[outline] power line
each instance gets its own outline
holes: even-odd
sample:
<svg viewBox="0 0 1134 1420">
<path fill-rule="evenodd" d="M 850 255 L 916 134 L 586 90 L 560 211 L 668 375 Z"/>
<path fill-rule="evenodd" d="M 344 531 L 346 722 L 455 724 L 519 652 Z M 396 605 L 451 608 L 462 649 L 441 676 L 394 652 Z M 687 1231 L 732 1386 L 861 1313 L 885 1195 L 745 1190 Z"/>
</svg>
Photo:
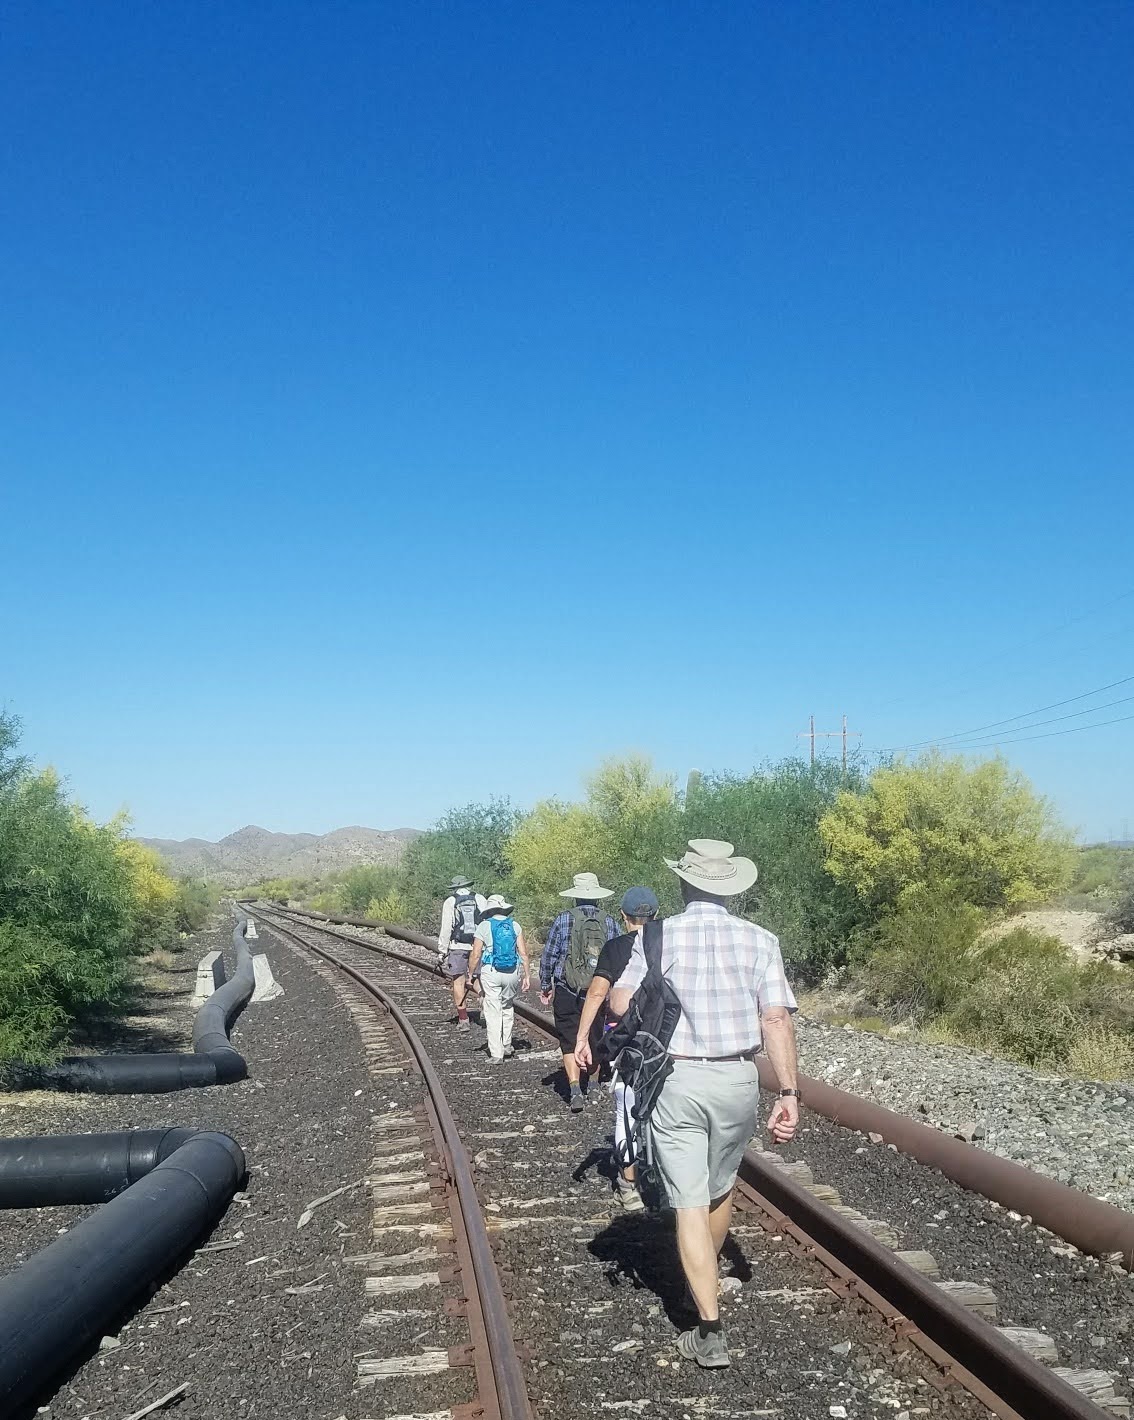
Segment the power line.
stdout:
<svg viewBox="0 0 1134 1420">
<path fill-rule="evenodd" d="M 966 744 L 954 745 L 954 749 L 979 748 L 988 748 L 994 745 L 1005 744 L 1010 745 L 1047 738 L 1077 733 L 1107 726 L 1123 723 L 1134 720 L 1134 714 L 1113 719 L 1108 721 L 1073 727 L 1058 731 L 1050 731 L 1040 735 L 1026 736 L 1021 738 L 990 742 L 973 746 Z M 1032 727 L 1026 726 L 1020 728 L 1027 729 Z"/>
<path fill-rule="evenodd" d="M 925 741 L 894 747 L 886 752 L 921 748 L 942 743 L 946 741 L 972 737 L 1052 709 L 1095 696 L 1108 690 L 1134 681 L 1134 674 L 1075 696 L 1021 713 L 1005 719 L 959 732 L 954 732 Z M 1093 712 L 1089 709 L 1077 713 L 1088 714 Z M 1028 729 L 1032 726 L 1018 726 L 1017 729 Z M 1093 707 L 1097 709 L 1106 707 Z"/>
<path fill-rule="evenodd" d="M 1134 701 L 1134 696 L 1127 696 L 1086 709 L 1026 725 L 1017 726 L 1005 732 L 1010 735 L 1029 730 L 1038 729 L 1048 725 L 1098 712 Z M 983 736 L 982 738 L 997 743 L 1004 742 L 996 736 Z M 972 740 L 966 739 L 965 744 L 972 744 Z"/>
<path fill-rule="evenodd" d="M 1040 633 L 999 651 L 993 656 L 985 659 L 968 668 L 970 676 L 992 667 L 1003 667 L 1006 655 L 1016 654 L 1038 645 L 1050 646 L 1052 638 L 1085 621 L 1097 619 L 1101 613 L 1134 596 L 1134 586 L 1119 594 L 1053 627 L 1048 627 Z M 908 692 L 876 705 L 875 710 L 881 710 L 897 704 L 906 703 L 914 697 Z M 955 679 L 940 685 L 941 691 L 955 686 Z M 1089 644 L 1098 645 L 1101 641 L 1110 639 L 1109 635 Z M 942 696 L 938 693 L 934 698 L 952 699 L 957 696 Z"/>
</svg>

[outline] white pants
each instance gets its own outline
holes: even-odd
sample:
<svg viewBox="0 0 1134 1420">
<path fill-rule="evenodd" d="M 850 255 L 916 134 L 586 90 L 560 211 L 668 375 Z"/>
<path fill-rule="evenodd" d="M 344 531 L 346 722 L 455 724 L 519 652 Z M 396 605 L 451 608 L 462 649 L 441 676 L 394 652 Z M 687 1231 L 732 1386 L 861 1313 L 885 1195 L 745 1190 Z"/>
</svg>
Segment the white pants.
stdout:
<svg viewBox="0 0 1134 1420">
<path fill-rule="evenodd" d="M 503 1059 L 505 1049 L 511 1045 L 514 1020 L 513 1002 L 518 992 L 522 974 L 521 968 L 518 964 L 512 972 L 503 973 L 490 966 L 484 967 L 480 974 L 483 993 L 483 1009 L 489 1054 L 496 1060 Z"/>
<path fill-rule="evenodd" d="M 623 1082 L 616 1071 L 613 1081 L 615 1153 L 621 1170 L 635 1162 L 633 1141 L 628 1135 L 626 1125 L 628 1115 L 633 1124 L 632 1115 L 635 1099 L 634 1090 Z"/>
</svg>

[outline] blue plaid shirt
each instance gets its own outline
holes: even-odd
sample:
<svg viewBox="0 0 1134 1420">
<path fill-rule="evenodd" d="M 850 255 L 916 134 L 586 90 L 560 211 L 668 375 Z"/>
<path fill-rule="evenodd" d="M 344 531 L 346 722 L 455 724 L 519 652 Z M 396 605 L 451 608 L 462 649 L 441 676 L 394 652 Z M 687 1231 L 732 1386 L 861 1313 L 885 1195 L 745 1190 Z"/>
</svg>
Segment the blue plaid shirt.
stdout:
<svg viewBox="0 0 1134 1420">
<path fill-rule="evenodd" d="M 550 992 L 554 984 L 561 980 L 570 942 L 572 922 L 571 909 L 558 915 L 551 925 L 544 947 L 540 963 L 540 974 L 541 992 Z M 619 929 L 611 916 L 605 915 L 606 937 L 608 941 L 619 934 Z M 592 905 L 583 905 L 582 910 L 586 917 L 598 917 L 600 909 Z"/>
</svg>

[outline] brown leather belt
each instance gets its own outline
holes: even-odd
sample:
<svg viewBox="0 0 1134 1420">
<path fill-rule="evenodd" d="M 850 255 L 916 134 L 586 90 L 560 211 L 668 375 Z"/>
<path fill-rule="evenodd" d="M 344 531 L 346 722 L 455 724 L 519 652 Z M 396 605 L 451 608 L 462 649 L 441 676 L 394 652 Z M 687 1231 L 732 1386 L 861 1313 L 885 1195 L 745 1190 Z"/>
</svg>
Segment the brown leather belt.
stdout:
<svg viewBox="0 0 1134 1420">
<path fill-rule="evenodd" d="M 701 1063 L 723 1063 L 737 1061 L 752 1061 L 757 1053 L 758 1047 L 753 1046 L 746 1052 L 715 1057 L 691 1056 L 676 1054 L 672 1054 L 673 1060 L 690 1061 Z"/>
</svg>

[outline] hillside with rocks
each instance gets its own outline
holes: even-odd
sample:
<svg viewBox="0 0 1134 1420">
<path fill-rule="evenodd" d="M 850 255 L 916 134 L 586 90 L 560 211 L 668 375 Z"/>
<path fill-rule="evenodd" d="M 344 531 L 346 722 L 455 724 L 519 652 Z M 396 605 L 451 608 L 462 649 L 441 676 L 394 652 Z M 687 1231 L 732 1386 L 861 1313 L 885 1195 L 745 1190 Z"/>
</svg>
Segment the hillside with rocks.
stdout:
<svg viewBox="0 0 1134 1420">
<path fill-rule="evenodd" d="M 416 829 L 376 830 L 360 826 L 343 827 L 322 835 L 274 833 L 251 824 L 214 843 L 198 838 L 179 840 L 145 838 L 138 840 L 159 852 L 173 874 L 207 879 L 224 887 L 241 887 L 267 877 L 321 877 L 362 864 L 397 865 L 408 843 L 420 834 Z"/>
</svg>

